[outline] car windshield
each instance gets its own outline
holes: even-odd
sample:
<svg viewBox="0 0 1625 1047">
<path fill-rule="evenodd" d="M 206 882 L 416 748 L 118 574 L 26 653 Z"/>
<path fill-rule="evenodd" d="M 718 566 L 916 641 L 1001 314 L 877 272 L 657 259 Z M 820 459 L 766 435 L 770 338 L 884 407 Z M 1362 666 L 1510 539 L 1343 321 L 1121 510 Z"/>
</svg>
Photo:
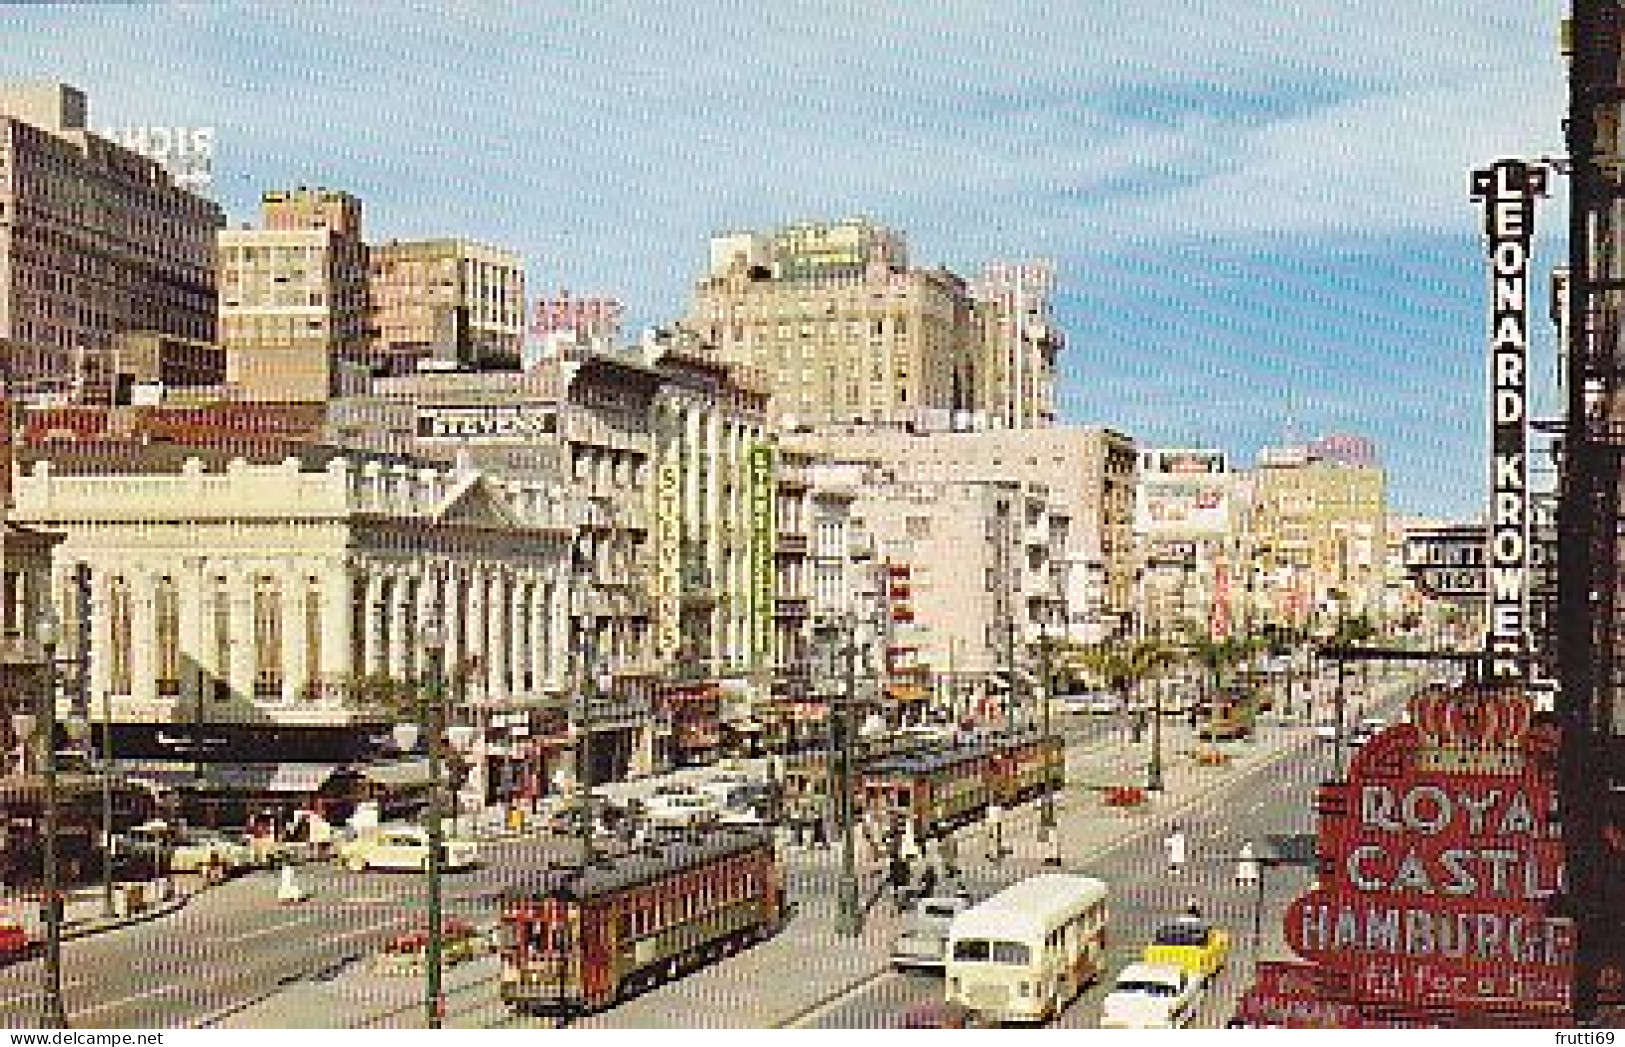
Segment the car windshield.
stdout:
<svg viewBox="0 0 1625 1047">
<path fill-rule="evenodd" d="M 1205 925 L 1180 922 L 1163 926 L 1156 934 L 1154 940 L 1155 944 L 1166 946 L 1206 946 L 1210 930 Z"/>
<path fill-rule="evenodd" d="M 957 907 L 946 904 L 939 905 L 926 905 L 923 910 L 923 915 L 935 918 L 950 919 L 957 914 Z"/>
<path fill-rule="evenodd" d="M 1119 982 L 1116 987 L 1116 992 L 1139 994 L 1157 997 L 1171 997 L 1176 995 L 1177 991 L 1174 986 L 1160 982 L 1134 980 Z"/>
<path fill-rule="evenodd" d="M 955 943 L 953 958 L 960 961 L 1001 963 L 1010 964 L 1026 964 L 1030 962 L 1030 951 L 1027 946 L 1021 943 L 1004 941 L 992 941 L 977 939 L 966 939 Z"/>
</svg>

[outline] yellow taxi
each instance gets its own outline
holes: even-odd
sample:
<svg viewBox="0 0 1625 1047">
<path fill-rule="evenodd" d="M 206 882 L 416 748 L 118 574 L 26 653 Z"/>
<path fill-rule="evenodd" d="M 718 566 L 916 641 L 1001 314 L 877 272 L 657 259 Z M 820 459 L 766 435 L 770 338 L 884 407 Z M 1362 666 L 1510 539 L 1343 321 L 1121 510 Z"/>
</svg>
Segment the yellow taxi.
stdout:
<svg viewBox="0 0 1625 1047">
<path fill-rule="evenodd" d="M 1225 965 L 1230 949 L 1230 934 L 1198 916 L 1184 916 L 1160 926 L 1142 954 L 1144 962 L 1150 964 L 1165 964 L 1178 966 L 1199 981 L 1209 979 Z"/>
</svg>

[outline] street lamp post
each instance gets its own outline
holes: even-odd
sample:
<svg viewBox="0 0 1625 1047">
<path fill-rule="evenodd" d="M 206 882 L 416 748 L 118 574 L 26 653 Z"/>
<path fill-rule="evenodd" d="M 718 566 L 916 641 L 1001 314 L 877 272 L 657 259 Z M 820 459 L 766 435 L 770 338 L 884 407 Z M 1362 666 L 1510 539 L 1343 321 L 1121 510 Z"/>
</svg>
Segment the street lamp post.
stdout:
<svg viewBox="0 0 1625 1047">
<path fill-rule="evenodd" d="M 854 728 L 852 721 L 852 712 L 856 697 L 857 669 L 856 616 L 849 616 L 843 653 L 845 661 L 845 683 L 843 699 L 840 704 L 840 717 L 831 721 L 839 734 L 838 763 L 836 807 L 842 834 L 841 874 L 837 887 L 835 928 L 837 934 L 847 937 L 857 937 L 862 929 L 855 864 L 855 842 L 853 820 L 853 781 L 852 752 Z"/>
<path fill-rule="evenodd" d="M 1040 638 L 1040 665 L 1042 733 L 1041 751 L 1044 755 L 1044 774 L 1039 826 L 1041 838 L 1049 841 L 1051 847 L 1044 860 L 1045 865 L 1060 866 L 1061 860 L 1055 805 L 1055 769 L 1050 761 L 1049 750 L 1052 728 L 1053 687 L 1051 637 L 1046 635 Z M 1063 748 L 1061 756 L 1064 763 L 1065 756 Z"/>
<path fill-rule="evenodd" d="M 44 795 L 42 864 L 46 935 L 41 1027 L 50 1028 L 68 1028 L 62 994 L 61 955 L 63 911 L 59 880 L 58 851 L 60 828 L 55 734 L 57 681 L 55 659 L 59 636 L 59 624 L 53 612 L 46 610 L 39 621 L 39 636 L 43 657 L 44 683 L 39 697 L 41 708 L 37 723 L 40 738 Z"/>
<path fill-rule="evenodd" d="M 445 729 L 444 688 L 443 676 L 445 640 L 437 617 L 430 617 L 424 624 L 421 637 L 426 655 L 426 693 L 418 700 L 419 725 L 424 733 L 430 785 L 426 821 L 428 852 L 426 859 L 428 932 L 425 960 L 425 1025 L 431 1029 L 441 1029 L 444 1009 L 442 996 L 443 950 L 442 901 L 443 833 L 441 814 L 441 743 Z"/>
<path fill-rule="evenodd" d="M 1146 791 L 1159 792 L 1164 790 L 1162 740 L 1162 689 L 1160 680 L 1153 680 L 1151 684 L 1152 701 L 1151 716 L 1151 744 L 1146 771 Z"/>
<path fill-rule="evenodd" d="M 1274 866 L 1278 858 L 1257 854 L 1252 842 L 1243 845 L 1237 857 L 1236 872 L 1236 884 L 1244 889 L 1250 888 L 1253 894 L 1252 905 L 1251 959 L 1256 966 L 1260 955 L 1262 938 L 1262 921 L 1265 891 L 1264 872 Z"/>
<path fill-rule="evenodd" d="M 1335 702 L 1335 771 L 1340 779 L 1344 771 L 1346 736 L 1346 663 L 1340 656 L 1337 661 Z"/>
</svg>

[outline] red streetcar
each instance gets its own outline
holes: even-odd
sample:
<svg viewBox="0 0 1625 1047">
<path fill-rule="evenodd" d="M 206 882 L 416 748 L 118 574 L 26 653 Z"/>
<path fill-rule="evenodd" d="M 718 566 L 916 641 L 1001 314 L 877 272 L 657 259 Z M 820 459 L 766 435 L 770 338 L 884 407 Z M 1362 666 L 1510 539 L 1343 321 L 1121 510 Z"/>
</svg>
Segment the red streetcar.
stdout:
<svg viewBox="0 0 1625 1047">
<path fill-rule="evenodd" d="M 771 835 L 759 829 L 720 828 L 705 835 L 613 855 L 613 864 L 547 869 L 535 885 L 504 903 L 501 996 L 510 1007 L 531 1013 L 574 1014 L 596 1010 L 719 959 L 779 930 L 785 915 L 782 871 Z"/>
</svg>

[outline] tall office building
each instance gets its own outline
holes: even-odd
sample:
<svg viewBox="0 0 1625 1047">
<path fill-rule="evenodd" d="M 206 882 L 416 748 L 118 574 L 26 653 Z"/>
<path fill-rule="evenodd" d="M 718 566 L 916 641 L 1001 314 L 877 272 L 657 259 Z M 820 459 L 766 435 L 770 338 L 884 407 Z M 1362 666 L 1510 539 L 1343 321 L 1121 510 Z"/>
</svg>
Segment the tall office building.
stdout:
<svg viewBox="0 0 1625 1047">
<path fill-rule="evenodd" d="M 320 400 L 352 389 L 365 378 L 367 367 L 367 250 L 361 238 L 361 203 L 355 196 L 341 191 L 303 188 L 266 192 L 262 198 L 262 227 L 220 232 L 220 338 L 227 351 L 227 380 L 255 399 L 282 401 Z"/>
<path fill-rule="evenodd" d="M 215 237 L 224 220 L 220 207 L 176 185 L 159 164 L 87 131 L 87 104 L 83 92 L 58 82 L 0 87 L 0 344 L 11 389 L 22 398 L 40 401 L 109 400 L 115 384 L 113 356 L 119 335 L 138 330 L 203 343 L 216 336 Z"/>
<path fill-rule="evenodd" d="M 371 357 L 374 370 L 385 374 L 409 374 L 425 361 L 482 370 L 519 368 L 524 340 L 524 266 L 518 254 L 457 238 L 376 244 L 370 249 Z"/>
<path fill-rule="evenodd" d="M 949 271 L 909 269 L 905 239 L 892 231 L 859 219 L 836 223 L 793 225 L 769 234 L 739 233 L 712 238 L 710 270 L 699 283 L 687 326 L 701 334 L 721 360 L 754 368 L 764 375 L 774 398 L 772 410 L 781 423 L 816 426 L 834 423 L 907 424 L 930 415 L 971 408 L 975 351 L 970 295 L 964 281 Z"/>
</svg>

